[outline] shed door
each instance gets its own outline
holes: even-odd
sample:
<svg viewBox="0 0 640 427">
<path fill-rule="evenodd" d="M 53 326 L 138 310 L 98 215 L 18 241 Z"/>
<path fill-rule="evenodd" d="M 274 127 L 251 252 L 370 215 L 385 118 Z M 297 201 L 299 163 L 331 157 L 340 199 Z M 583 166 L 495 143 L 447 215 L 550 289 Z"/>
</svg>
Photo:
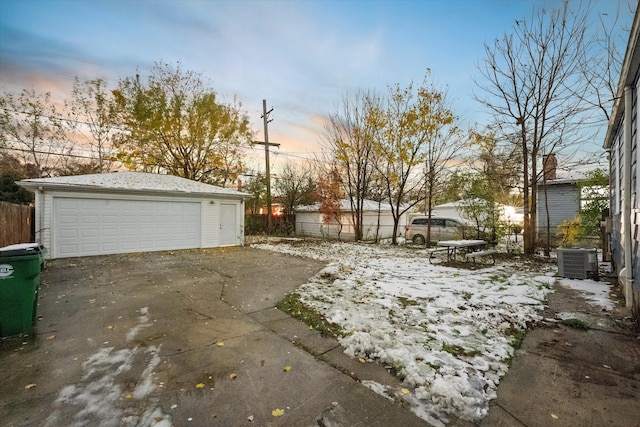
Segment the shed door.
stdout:
<svg viewBox="0 0 640 427">
<path fill-rule="evenodd" d="M 236 204 L 221 204 L 220 219 L 220 245 L 233 245 L 237 244 L 236 239 L 237 220 L 236 213 Z"/>
<path fill-rule="evenodd" d="M 200 202 L 192 202 L 104 199 L 66 198 L 55 197 L 53 203 L 53 242 L 52 242 L 54 258 L 165 250 L 196 248 L 201 247 L 200 218 Z"/>
</svg>

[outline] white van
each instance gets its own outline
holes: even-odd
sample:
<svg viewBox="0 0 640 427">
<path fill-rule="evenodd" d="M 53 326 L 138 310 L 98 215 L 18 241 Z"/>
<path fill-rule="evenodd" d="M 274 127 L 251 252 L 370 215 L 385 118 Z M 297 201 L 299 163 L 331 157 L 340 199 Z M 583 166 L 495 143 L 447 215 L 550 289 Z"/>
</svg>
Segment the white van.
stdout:
<svg viewBox="0 0 640 427">
<path fill-rule="evenodd" d="M 454 240 L 463 239 L 472 233 L 471 227 L 455 219 L 436 217 L 430 219 L 431 222 L 430 233 L 431 242 L 435 242 L 447 240 Z M 413 218 L 410 224 L 405 228 L 405 238 L 417 245 L 425 245 L 427 237 L 427 226 L 429 219 L 427 216 L 419 216 Z"/>
</svg>

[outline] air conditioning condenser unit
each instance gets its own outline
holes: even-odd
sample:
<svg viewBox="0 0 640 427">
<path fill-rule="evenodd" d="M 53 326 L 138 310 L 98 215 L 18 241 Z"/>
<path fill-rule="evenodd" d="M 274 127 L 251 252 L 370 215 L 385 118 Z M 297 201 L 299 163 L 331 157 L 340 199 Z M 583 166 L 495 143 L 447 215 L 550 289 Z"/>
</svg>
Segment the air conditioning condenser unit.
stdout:
<svg viewBox="0 0 640 427">
<path fill-rule="evenodd" d="M 598 268 L 597 249 L 568 248 L 557 248 L 558 271 L 558 275 L 565 278 L 582 279 L 592 278 L 597 280 L 599 275 Z"/>
</svg>

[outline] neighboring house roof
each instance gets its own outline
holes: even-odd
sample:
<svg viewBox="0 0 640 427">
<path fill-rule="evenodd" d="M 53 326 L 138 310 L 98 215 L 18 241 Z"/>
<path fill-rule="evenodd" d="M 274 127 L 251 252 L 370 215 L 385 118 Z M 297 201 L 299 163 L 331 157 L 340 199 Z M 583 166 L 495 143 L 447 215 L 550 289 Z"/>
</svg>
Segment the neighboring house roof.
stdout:
<svg viewBox="0 0 640 427">
<path fill-rule="evenodd" d="M 18 182 L 18 184 L 33 191 L 40 187 L 48 189 L 73 191 L 74 190 L 90 190 L 98 192 L 129 192 L 133 191 L 140 192 L 149 192 L 167 194 L 200 195 L 212 195 L 245 199 L 252 197 L 250 194 L 170 175 L 136 172 L 116 172 L 112 173 L 80 175 L 45 178 L 27 179 Z"/>
<path fill-rule="evenodd" d="M 546 180 L 546 185 L 548 186 L 552 185 L 567 184 L 574 184 L 589 179 L 585 175 L 578 173 L 568 175 L 559 177 L 555 179 L 551 180 Z M 537 183 L 538 187 L 544 186 L 545 182 L 540 179 Z"/>
<path fill-rule="evenodd" d="M 565 184 L 576 184 L 582 181 L 586 181 L 586 178 L 560 178 L 562 179 L 548 180 L 545 182 L 547 183 L 540 181 L 537 183 L 538 187 L 543 187 L 546 183 L 546 186 L 560 185 Z"/>
<path fill-rule="evenodd" d="M 389 202 L 384 201 L 380 203 L 376 201 L 370 200 L 363 200 L 363 211 L 392 211 L 388 203 Z M 316 203 L 312 205 L 300 206 L 296 208 L 296 212 L 318 212 L 320 207 L 320 203 Z M 341 202 L 341 210 L 345 212 L 347 211 L 351 211 L 351 205 L 349 199 L 342 199 Z"/>
</svg>

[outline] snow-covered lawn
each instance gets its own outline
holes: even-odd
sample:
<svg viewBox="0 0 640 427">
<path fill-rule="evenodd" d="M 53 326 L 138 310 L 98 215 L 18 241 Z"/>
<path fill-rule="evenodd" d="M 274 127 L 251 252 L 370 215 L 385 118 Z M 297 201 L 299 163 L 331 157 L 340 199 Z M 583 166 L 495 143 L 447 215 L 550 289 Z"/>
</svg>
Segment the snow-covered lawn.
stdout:
<svg viewBox="0 0 640 427">
<path fill-rule="evenodd" d="M 328 320 L 341 326 L 347 335 L 339 340 L 349 356 L 394 367 L 403 382 L 403 390 L 389 390 L 383 385 L 367 381 L 366 385 L 381 394 L 405 400 L 416 414 L 434 425 L 446 425 L 452 415 L 470 421 L 479 421 L 487 414 L 489 401 L 495 397 L 499 380 L 505 374 L 514 351 L 512 344 L 529 323 L 540 319 L 540 310 L 554 280 L 555 265 L 538 264 L 533 267 L 517 260 L 471 270 L 430 264 L 424 250 L 376 245 L 287 239 L 279 242 L 256 244 L 252 247 L 329 261 L 326 268 L 296 291 L 304 303 L 320 313 Z"/>
</svg>

